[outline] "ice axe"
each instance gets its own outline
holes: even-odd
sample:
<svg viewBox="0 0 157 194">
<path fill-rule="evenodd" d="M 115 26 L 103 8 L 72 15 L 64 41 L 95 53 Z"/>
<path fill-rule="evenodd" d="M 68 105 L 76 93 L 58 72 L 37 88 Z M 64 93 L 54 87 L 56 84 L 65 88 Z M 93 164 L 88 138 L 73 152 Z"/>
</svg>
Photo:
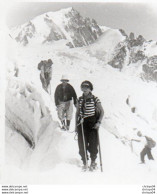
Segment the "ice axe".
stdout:
<svg viewBox="0 0 157 194">
<path fill-rule="evenodd" d="M 86 166 L 88 166 L 87 156 L 86 147 L 85 139 L 84 134 L 83 123 L 81 121 L 81 128 L 82 132 L 83 144 L 84 148 L 85 158 Z"/>
<path fill-rule="evenodd" d="M 100 142 L 99 133 L 99 129 L 97 129 L 97 135 L 98 141 L 99 155 L 100 162 L 101 172 L 103 172 L 103 167 L 102 163 L 101 150 Z"/>
</svg>

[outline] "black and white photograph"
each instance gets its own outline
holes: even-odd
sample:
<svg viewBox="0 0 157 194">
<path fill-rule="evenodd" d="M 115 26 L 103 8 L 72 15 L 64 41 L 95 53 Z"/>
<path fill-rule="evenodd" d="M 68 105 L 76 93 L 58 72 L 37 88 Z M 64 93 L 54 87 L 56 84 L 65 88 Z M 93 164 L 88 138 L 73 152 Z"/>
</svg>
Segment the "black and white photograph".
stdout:
<svg viewBox="0 0 157 194">
<path fill-rule="evenodd" d="M 3 183 L 12 184 L 24 184 L 75 185 L 156 185 L 157 169 L 157 48 L 157 4 L 146 2 L 122 2 L 100 1 L 39 2 L 15 2 L 9 5 L 5 16 L 6 30 L 5 93 L 4 165 L 2 177 Z"/>
</svg>

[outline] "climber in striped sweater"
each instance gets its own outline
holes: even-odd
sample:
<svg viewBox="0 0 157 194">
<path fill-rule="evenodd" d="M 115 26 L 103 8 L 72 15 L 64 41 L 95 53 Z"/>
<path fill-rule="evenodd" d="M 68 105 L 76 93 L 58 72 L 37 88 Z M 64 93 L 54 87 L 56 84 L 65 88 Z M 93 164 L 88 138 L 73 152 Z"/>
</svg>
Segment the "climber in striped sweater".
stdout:
<svg viewBox="0 0 157 194">
<path fill-rule="evenodd" d="M 98 149 L 97 130 L 99 129 L 104 113 L 104 111 L 100 101 L 98 97 L 94 96 L 92 93 L 93 87 L 92 83 L 88 81 L 84 81 L 81 85 L 81 89 L 83 93 L 83 94 L 78 100 L 76 115 L 76 131 L 78 134 L 78 139 L 79 153 L 83 162 L 84 167 L 86 168 L 87 164 L 86 164 L 84 147 L 83 144 L 83 140 L 81 126 L 80 122 L 81 123 L 83 124 L 84 133 L 86 149 L 86 153 L 88 151 L 90 154 L 91 162 L 91 166 L 95 166 L 96 165 L 95 161 L 97 157 Z"/>
</svg>

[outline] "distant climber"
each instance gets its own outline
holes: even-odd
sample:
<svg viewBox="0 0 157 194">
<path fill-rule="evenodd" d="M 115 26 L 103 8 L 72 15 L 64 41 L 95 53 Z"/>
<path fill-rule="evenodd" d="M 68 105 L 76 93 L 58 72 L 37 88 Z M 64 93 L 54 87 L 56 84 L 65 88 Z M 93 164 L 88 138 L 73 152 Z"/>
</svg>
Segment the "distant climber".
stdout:
<svg viewBox="0 0 157 194">
<path fill-rule="evenodd" d="M 142 134 L 139 130 L 137 133 L 138 138 L 139 137 L 141 138 L 139 139 L 131 139 L 131 141 L 133 141 L 140 142 L 144 144 L 144 147 L 140 154 L 141 164 L 144 164 L 145 162 L 144 157 L 145 159 L 145 155 L 147 155 L 149 160 L 154 160 L 153 155 L 152 157 L 151 149 L 156 146 L 156 142 L 151 138 L 147 136 L 142 135 Z"/>
<path fill-rule="evenodd" d="M 60 81 L 62 82 L 62 83 L 58 85 L 55 91 L 55 104 L 57 108 L 58 114 L 58 116 L 62 124 L 62 129 L 65 130 L 69 130 L 70 124 L 72 117 L 73 109 L 72 98 L 75 106 L 76 108 L 77 100 L 77 96 L 75 91 L 73 87 L 68 83 L 69 81 L 68 77 L 65 75 L 63 75 Z"/>
<path fill-rule="evenodd" d="M 51 88 L 50 83 L 52 76 L 52 65 L 53 63 L 51 59 L 49 59 L 46 61 L 47 60 L 42 61 L 38 64 L 38 68 L 41 72 L 40 73 L 40 78 L 42 85 L 43 88 L 46 92 L 51 94 Z"/>
</svg>

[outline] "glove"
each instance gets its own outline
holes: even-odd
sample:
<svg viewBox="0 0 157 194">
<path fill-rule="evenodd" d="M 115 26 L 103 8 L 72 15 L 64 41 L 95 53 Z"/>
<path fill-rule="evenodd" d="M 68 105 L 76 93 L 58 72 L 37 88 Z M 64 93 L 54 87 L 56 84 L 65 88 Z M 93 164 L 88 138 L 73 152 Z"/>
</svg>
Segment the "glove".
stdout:
<svg viewBox="0 0 157 194">
<path fill-rule="evenodd" d="M 80 123 L 81 124 L 83 124 L 84 120 L 84 118 L 81 118 Z"/>
<path fill-rule="evenodd" d="M 100 128 L 100 123 L 98 121 L 94 126 L 93 128 L 97 130 Z"/>
</svg>

